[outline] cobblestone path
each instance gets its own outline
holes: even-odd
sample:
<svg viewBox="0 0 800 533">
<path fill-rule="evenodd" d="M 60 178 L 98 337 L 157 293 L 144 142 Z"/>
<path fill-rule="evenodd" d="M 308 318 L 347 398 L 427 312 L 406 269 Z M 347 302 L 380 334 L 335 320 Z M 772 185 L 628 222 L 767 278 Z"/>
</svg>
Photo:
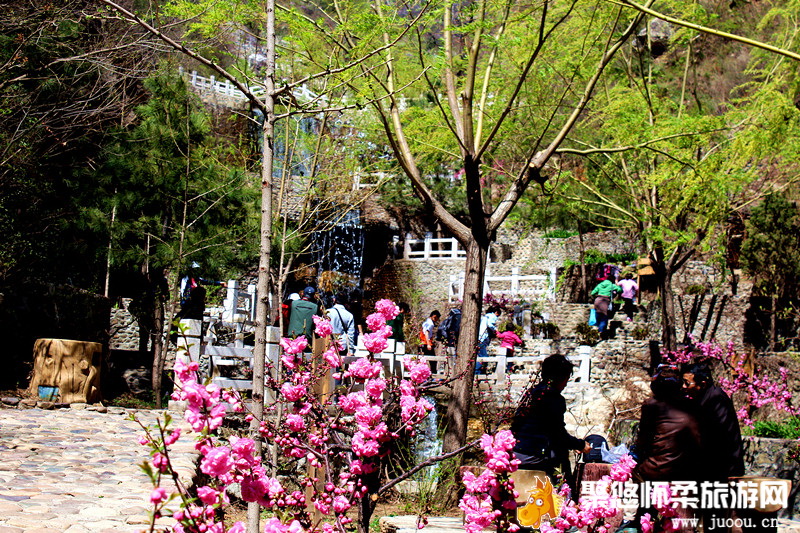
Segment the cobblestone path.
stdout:
<svg viewBox="0 0 800 533">
<path fill-rule="evenodd" d="M 146 529 L 149 524 L 149 497 L 152 487 L 149 479 L 138 467 L 148 456 L 148 450 L 137 442 L 143 431 L 135 422 L 127 418 L 132 411 L 118 408 L 108 408 L 107 412 L 71 409 L 46 410 L 38 409 L 0 409 L 0 533 L 41 533 L 134 532 Z M 174 453 L 178 470 L 184 482 L 190 481 L 194 472 L 195 453 L 191 441 L 176 444 Z M 154 422 L 157 412 L 139 411 L 135 415 L 146 424 Z"/>
</svg>

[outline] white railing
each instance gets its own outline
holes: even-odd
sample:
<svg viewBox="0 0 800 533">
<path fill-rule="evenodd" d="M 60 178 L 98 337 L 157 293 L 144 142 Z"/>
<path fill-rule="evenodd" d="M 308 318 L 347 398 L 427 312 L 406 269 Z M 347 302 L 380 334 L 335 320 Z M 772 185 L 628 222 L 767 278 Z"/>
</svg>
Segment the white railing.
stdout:
<svg viewBox="0 0 800 533">
<path fill-rule="evenodd" d="M 364 173 L 357 170 L 353 176 L 353 186 L 354 190 L 361 190 L 369 188 L 373 188 L 393 177 L 394 175 L 383 172 L 378 172 Z"/>
<path fill-rule="evenodd" d="M 535 375 L 534 369 L 546 358 L 550 355 L 549 347 L 543 347 L 538 355 L 529 355 L 508 357 L 504 355 L 489 355 L 485 357 L 478 357 L 477 362 L 480 366 L 480 371 L 476 372 L 475 378 L 479 386 L 486 387 L 501 394 L 511 390 L 514 396 L 513 401 L 518 400 L 520 395 L 532 384 L 531 378 Z M 570 384 L 574 386 L 584 386 L 590 383 L 591 360 L 592 348 L 588 346 L 580 346 L 577 352 L 566 356 L 576 367 L 570 380 Z M 444 380 L 454 377 L 454 358 L 443 356 L 420 356 L 430 364 L 432 371 L 431 379 L 438 380 Z M 403 371 L 403 377 L 407 377 Z"/>
<path fill-rule="evenodd" d="M 466 251 L 460 247 L 460 245 L 455 238 L 435 238 L 413 239 L 409 233 L 405 238 L 404 247 L 403 258 L 411 260 L 448 259 L 462 259 L 466 257 Z"/>
<path fill-rule="evenodd" d="M 187 76 L 191 86 L 203 91 L 210 91 L 236 99 L 243 100 L 247 98 L 244 93 L 228 80 L 219 80 L 214 76 L 207 77 L 200 75 L 194 70 Z M 309 89 L 307 85 L 302 85 L 293 89 L 292 93 L 297 100 L 304 103 L 318 101 L 323 102 L 327 102 L 327 97 L 324 95 L 318 95 Z M 248 86 L 248 90 L 256 96 L 263 96 L 265 93 L 265 88 L 259 84 L 252 86 Z M 179 68 L 180 75 L 184 74 L 183 68 Z"/>
<path fill-rule="evenodd" d="M 209 357 L 209 370 L 212 383 L 224 388 L 231 388 L 237 390 L 252 390 L 252 372 L 254 359 L 252 346 L 246 347 L 215 346 L 211 344 L 211 339 L 207 338 L 201 346 L 201 353 Z M 266 327 L 266 352 L 265 357 L 266 361 L 277 367 L 280 352 L 279 339 L 280 341 L 279 328 L 275 327 Z M 234 376 L 229 369 L 238 369 L 234 371 L 241 374 L 244 368 L 250 377 Z M 274 399 L 272 393 L 268 390 L 265 397 L 266 402 Z"/>
<path fill-rule="evenodd" d="M 546 299 L 551 300 L 555 298 L 555 292 L 557 277 L 555 268 L 551 268 L 549 274 L 533 275 L 520 275 L 519 267 L 513 267 L 510 276 L 495 276 L 487 274 L 484 280 L 484 294 L 490 294 L 496 296 L 505 296 L 513 298 L 540 299 Z M 450 276 L 450 281 L 448 291 L 450 303 L 463 300 L 464 272 Z"/>
</svg>

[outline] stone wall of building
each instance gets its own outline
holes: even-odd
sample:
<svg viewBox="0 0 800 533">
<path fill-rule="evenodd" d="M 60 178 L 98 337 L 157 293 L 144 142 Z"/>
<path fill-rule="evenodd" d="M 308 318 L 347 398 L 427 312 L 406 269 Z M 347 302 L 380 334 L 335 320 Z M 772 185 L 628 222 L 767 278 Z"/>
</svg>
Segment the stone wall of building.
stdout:
<svg viewBox="0 0 800 533">
<path fill-rule="evenodd" d="M 382 298 L 389 298 L 397 302 L 405 302 L 410 305 L 412 317 L 408 320 L 414 324 L 422 322 L 432 310 L 437 309 L 445 316 L 449 307 L 448 289 L 450 276 L 463 273 L 465 265 L 464 260 L 433 259 L 428 261 L 402 260 L 390 261 L 375 271 L 373 277 L 369 279 L 365 288 L 370 297 L 365 303 L 365 310 L 371 310 L 375 301 Z"/>
</svg>

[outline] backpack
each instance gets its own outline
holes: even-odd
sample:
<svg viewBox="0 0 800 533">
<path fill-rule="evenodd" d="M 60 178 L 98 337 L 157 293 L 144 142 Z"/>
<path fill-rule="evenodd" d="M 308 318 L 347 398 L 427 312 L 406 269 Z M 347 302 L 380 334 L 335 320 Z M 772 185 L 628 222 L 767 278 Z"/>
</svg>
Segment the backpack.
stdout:
<svg viewBox="0 0 800 533">
<path fill-rule="evenodd" d="M 452 309 L 447 316 L 438 326 L 436 336 L 437 340 L 443 341 L 448 340 L 450 333 L 457 337 L 460 328 L 461 312 L 456 309 Z"/>
<path fill-rule="evenodd" d="M 586 437 L 585 440 L 593 447 L 590 451 L 584 455 L 584 461 L 587 463 L 603 463 L 602 454 L 601 450 L 605 446 L 607 449 L 607 442 L 605 438 L 600 435 L 593 434 Z"/>
</svg>

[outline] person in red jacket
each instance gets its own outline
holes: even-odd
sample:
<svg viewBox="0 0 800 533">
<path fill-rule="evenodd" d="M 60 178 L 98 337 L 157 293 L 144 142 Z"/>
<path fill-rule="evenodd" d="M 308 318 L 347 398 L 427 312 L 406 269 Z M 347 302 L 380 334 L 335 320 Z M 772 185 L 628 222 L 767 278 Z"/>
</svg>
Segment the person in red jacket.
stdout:
<svg viewBox="0 0 800 533">
<path fill-rule="evenodd" d="M 515 347 L 524 345 L 524 343 L 516 333 L 513 321 L 506 324 L 504 331 L 497 334 L 497 339 L 501 341 L 500 348 L 505 349 L 506 357 L 513 357 L 515 352 Z M 513 366 L 511 362 L 507 363 L 506 372 L 513 372 Z"/>
</svg>

